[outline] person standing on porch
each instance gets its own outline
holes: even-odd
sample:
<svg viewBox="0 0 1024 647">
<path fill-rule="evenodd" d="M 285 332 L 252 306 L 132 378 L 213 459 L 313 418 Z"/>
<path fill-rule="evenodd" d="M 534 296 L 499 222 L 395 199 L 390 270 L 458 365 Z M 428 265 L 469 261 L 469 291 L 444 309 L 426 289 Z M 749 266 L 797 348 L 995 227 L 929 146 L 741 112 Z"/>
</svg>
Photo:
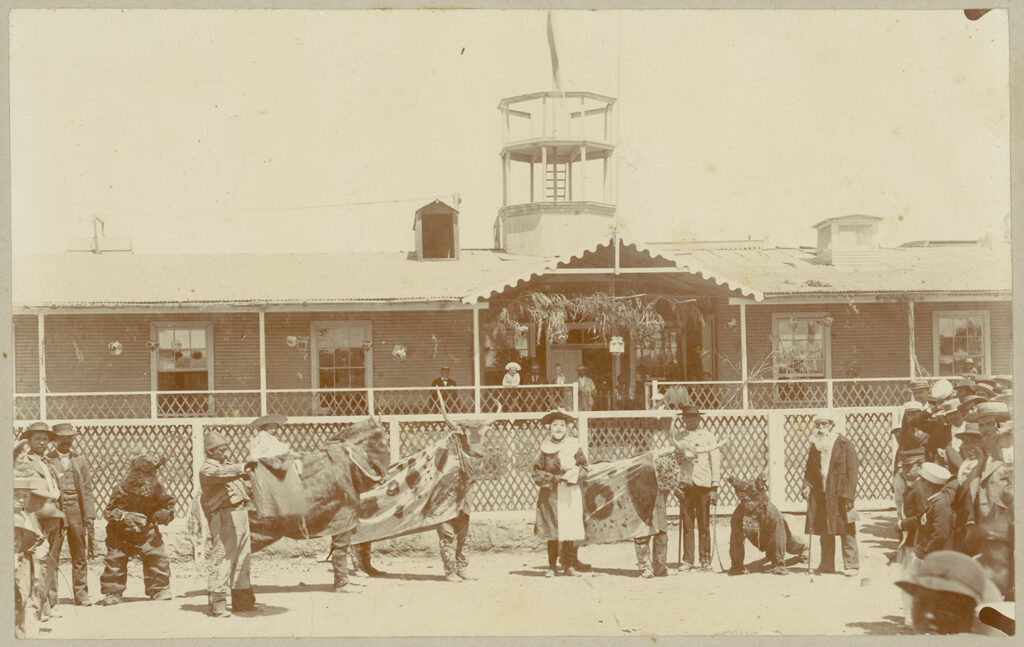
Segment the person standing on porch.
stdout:
<svg viewBox="0 0 1024 647">
<path fill-rule="evenodd" d="M 579 406 L 581 411 L 590 411 L 594 409 L 598 389 L 593 380 L 587 375 L 588 371 L 587 366 L 581 365 L 577 367 L 578 380 L 577 381 L 579 393 Z"/>
<path fill-rule="evenodd" d="M 532 469 L 533 480 L 540 487 L 536 507 L 535 534 L 547 539 L 548 567 L 545 577 L 556 576 L 559 558 L 566 576 L 580 576 L 577 567 L 577 542 L 585 539 L 583 519 L 584 512 L 581 483 L 587 476 L 587 459 L 577 438 L 567 434 L 568 424 L 575 419 L 563 410 L 555 410 L 541 418 L 541 424 L 546 425 L 549 435 L 542 443 Z"/>
<path fill-rule="evenodd" d="M 450 377 L 450 369 L 447 365 L 440 368 L 440 375 L 431 382 L 431 387 L 434 388 L 434 405 L 437 412 L 442 411 L 442 404 L 444 405 L 443 410 L 450 412 L 456 412 L 457 406 L 457 394 L 450 391 L 446 391 L 442 394 L 435 389 L 438 387 L 454 387 L 458 384 Z"/>
<path fill-rule="evenodd" d="M 683 461 L 680 467 L 680 485 L 676 492 L 680 508 L 680 519 L 683 530 L 683 561 L 679 566 L 679 573 L 693 569 L 695 563 L 694 546 L 694 525 L 696 524 L 698 538 L 700 570 L 711 570 L 712 550 L 710 527 L 711 520 L 710 506 L 717 503 L 721 458 L 720 444 L 713 434 L 701 424 L 702 414 L 696 406 L 686 405 L 678 414 L 684 423 L 681 435 L 670 434 L 669 439 L 677 449 L 683 452 Z"/>
<path fill-rule="evenodd" d="M 229 450 L 228 441 L 223 435 L 211 430 L 204 437 L 205 460 L 200 468 L 201 505 L 209 526 L 212 543 L 208 567 L 208 592 L 209 614 L 215 617 L 227 617 L 234 613 L 255 609 L 255 598 L 250 582 L 250 563 L 251 551 L 248 514 L 249 495 L 245 481 L 248 476 L 243 463 L 228 463 Z M 232 601 L 231 613 L 227 609 L 227 593 L 230 588 Z M 253 423 L 254 427 L 263 419 L 259 419 Z"/>
<path fill-rule="evenodd" d="M 72 581 L 74 605 L 90 606 L 88 589 L 88 556 L 92 535 L 92 527 L 95 517 L 95 504 L 90 474 L 91 468 L 86 458 L 73 450 L 74 439 L 79 434 L 70 423 L 62 423 L 53 426 L 56 439 L 55 448 L 48 454 L 48 460 L 57 480 L 60 492 L 60 507 L 63 513 L 69 552 L 72 564 Z M 53 562 L 58 564 L 63 546 L 63 535 L 57 537 L 57 543 L 50 547 Z M 55 607 L 58 598 L 57 581 L 53 578 L 49 592 L 50 604 Z"/>
<path fill-rule="evenodd" d="M 813 421 L 814 430 L 804 473 L 804 496 L 808 499 L 805 533 L 820 536 L 821 556 L 819 574 L 835 573 L 835 540 L 837 535 L 840 539 L 845 573 L 851 577 L 856 577 L 859 571 L 859 559 L 855 528 L 856 514 L 854 510 L 859 466 L 857 453 L 852 443 L 838 432 L 834 421 L 829 415 L 817 414 Z"/>
</svg>

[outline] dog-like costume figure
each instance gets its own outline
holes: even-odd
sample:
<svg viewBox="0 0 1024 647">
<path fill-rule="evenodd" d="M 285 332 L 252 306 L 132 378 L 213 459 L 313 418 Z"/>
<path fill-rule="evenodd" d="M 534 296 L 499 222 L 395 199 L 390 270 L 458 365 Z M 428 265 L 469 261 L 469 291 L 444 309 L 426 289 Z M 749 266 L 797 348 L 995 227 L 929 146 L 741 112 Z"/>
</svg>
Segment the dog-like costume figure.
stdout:
<svg viewBox="0 0 1024 647">
<path fill-rule="evenodd" d="M 772 574 L 783 575 L 788 573 L 785 563 L 786 553 L 803 557 L 806 550 L 806 544 L 792 534 L 786 521 L 777 507 L 768 500 L 767 485 L 762 476 L 752 480 L 727 477 L 727 481 L 732 485 L 740 501 L 731 518 L 730 552 L 732 566 L 728 573 L 732 575 L 741 575 L 749 572 L 744 565 L 745 541 L 749 540 L 757 549 L 765 553 Z"/>
</svg>

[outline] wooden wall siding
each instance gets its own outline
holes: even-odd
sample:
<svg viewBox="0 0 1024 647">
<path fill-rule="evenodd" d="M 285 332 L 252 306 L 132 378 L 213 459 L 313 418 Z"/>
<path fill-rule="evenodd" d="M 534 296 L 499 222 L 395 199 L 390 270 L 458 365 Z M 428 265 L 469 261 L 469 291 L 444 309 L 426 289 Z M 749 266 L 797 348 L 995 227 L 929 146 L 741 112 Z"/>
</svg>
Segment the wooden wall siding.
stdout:
<svg viewBox="0 0 1024 647">
<path fill-rule="evenodd" d="M 176 313 L 172 314 L 90 315 L 46 315 L 46 365 L 48 385 L 51 392 L 100 391 L 147 391 L 151 389 L 151 352 L 145 347 L 150 335 L 150 322 L 197 321 L 213 323 L 214 389 L 221 390 L 258 389 L 259 384 L 259 338 L 258 315 L 251 313 L 225 314 Z M 120 356 L 111 356 L 108 351 L 108 343 L 119 340 L 124 348 Z"/>
<path fill-rule="evenodd" d="M 994 374 L 1013 374 L 1013 336 L 1012 303 L 1008 301 L 991 301 L 989 302 L 932 302 L 915 304 L 915 328 L 917 357 L 921 367 L 930 374 L 934 373 L 933 313 L 937 311 L 956 310 L 989 310 L 990 330 L 990 349 L 992 365 L 991 370 L 983 366 L 984 372 Z"/>
<path fill-rule="evenodd" d="M 715 306 L 715 331 L 717 380 L 741 380 L 741 344 L 740 307 L 728 305 L 728 299 L 716 299 Z M 734 325 L 730 326 L 730 321 L 735 321 Z M 748 314 L 751 309 L 748 305 Z"/>
<path fill-rule="evenodd" d="M 36 393 L 39 389 L 38 334 L 37 319 L 35 315 L 15 315 L 13 319 L 14 329 L 15 390 L 18 393 Z"/>
<path fill-rule="evenodd" d="M 831 329 L 831 376 L 836 379 L 856 377 L 883 377 L 906 376 L 909 371 L 909 341 L 907 317 L 904 307 L 898 303 L 773 305 L 747 305 L 748 362 L 752 374 L 772 350 L 772 322 L 774 313 L 825 313 L 833 318 Z M 767 379 L 773 378 L 771 363 L 765 361 L 763 374 L 752 376 Z"/>
<path fill-rule="evenodd" d="M 402 386 L 428 386 L 439 374 L 439 366 L 446 365 L 451 368 L 451 375 L 458 385 L 473 385 L 473 366 L 472 311 L 461 310 L 446 312 L 417 311 L 360 313 L 270 313 L 266 314 L 267 356 L 267 384 L 272 389 L 309 388 L 313 386 L 310 355 L 287 345 L 286 338 L 290 335 L 308 338 L 312 321 L 339 321 L 354 320 L 371 322 L 373 339 L 373 381 L 375 387 Z M 407 358 L 402 361 L 392 359 L 391 350 L 396 343 L 407 347 Z M 435 353 L 434 335 L 439 339 Z"/>
</svg>

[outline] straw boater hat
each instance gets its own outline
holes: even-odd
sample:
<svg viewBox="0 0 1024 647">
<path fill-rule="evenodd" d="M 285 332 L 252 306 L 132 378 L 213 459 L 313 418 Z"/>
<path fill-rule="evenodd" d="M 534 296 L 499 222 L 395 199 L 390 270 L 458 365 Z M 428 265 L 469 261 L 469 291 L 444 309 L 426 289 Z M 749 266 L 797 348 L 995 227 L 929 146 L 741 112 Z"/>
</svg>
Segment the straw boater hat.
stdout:
<svg viewBox="0 0 1024 647">
<path fill-rule="evenodd" d="M 997 422 L 1009 420 L 1010 416 L 1008 406 L 1003 402 L 984 402 L 976 406 L 972 412 L 968 414 L 967 420 L 971 422 L 978 422 L 985 418 L 990 417 L 994 418 Z"/>
<path fill-rule="evenodd" d="M 575 419 L 570 413 L 563 409 L 559 408 L 552 411 L 547 414 L 540 420 L 541 424 L 547 425 L 557 419 L 564 420 L 567 424 L 572 423 Z"/>
<path fill-rule="evenodd" d="M 929 383 L 927 380 L 919 378 L 909 380 L 908 387 L 911 391 L 923 390 L 927 390 L 929 387 Z"/>
<path fill-rule="evenodd" d="M 969 437 L 975 437 L 979 439 L 982 437 L 979 426 L 976 422 L 967 422 L 963 431 L 960 432 L 954 435 L 963 440 Z"/>
<path fill-rule="evenodd" d="M 974 390 L 975 394 L 983 397 L 987 400 L 993 400 L 996 396 L 996 390 L 989 384 L 980 382 L 976 384 Z"/>
<path fill-rule="evenodd" d="M 692 416 L 696 416 L 701 417 L 702 413 L 698 407 L 694 405 L 684 405 L 677 413 L 676 415 L 681 417 Z"/>
<path fill-rule="evenodd" d="M 933 402 L 943 402 L 954 394 L 954 389 L 952 385 L 948 380 L 943 379 L 935 382 L 931 389 L 930 398 Z"/>
<path fill-rule="evenodd" d="M 517 362 L 511 361 L 505 365 L 505 369 L 506 371 L 510 370 L 514 367 L 517 371 L 521 370 L 521 366 Z"/>
<path fill-rule="evenodd" d="M 49 426 L 49 425 L 44 422 L 35 422 L 24 430 L 19 437 L 19 440 L 24 440 L 30 438 L 35 432 L 45 432 L 47 435 L 49 440 L 53 440 L 56 436 Z"/>
<path fill-rule="evenodd" d="M 287 418 L 280 414 L 269 414 L 256 419 L 249 426 L 256 430 L 262 430 L 268 427 L 272 428 L 279 427 L 287 422 Z"/>
<path fill-rule="evenodd" d="M 966 413 L 979 404 L 988 401 L 987 399 L 979 395 L 971 395 L 964 398 L 959 405 L 961 412 Z"/>
<path fill-rule="evenodd" d="M 951 477 L 949 470 L 935 463 L 929 462 L 924 462 L 920 469 L 920 474 L 922 478 L 931 483 L 938 485 L 944 485 Z"/>
</svg>

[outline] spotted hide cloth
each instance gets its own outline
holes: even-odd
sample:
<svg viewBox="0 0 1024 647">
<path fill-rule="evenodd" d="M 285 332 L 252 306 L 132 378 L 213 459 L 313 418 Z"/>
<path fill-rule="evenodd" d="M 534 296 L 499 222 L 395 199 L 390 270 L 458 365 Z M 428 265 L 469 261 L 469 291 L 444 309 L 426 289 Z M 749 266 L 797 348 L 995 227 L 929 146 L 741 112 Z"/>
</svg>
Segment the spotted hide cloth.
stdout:
<svg viewBox="0 0 1024 647">
<path fill-rule="evenodd" d="M 387 469 L 388 451 L 386 437 L 381 428 L 371 427 L 356 437 L 343 440 L 336 438 L 317 450 L 305 454 L 262 459 L 256 469 L 251 472 L 255 490 L 276 489 L 273 496 L 278 502 L 288 502 L 269 509 L 251 509 L 249 515 L 252 549 L 256 551 L 283 537 L 299 539 L 337 535 L 353 529 L 357 524 L 357 511 L 360 494 L 376 486 Z M 294 478 L 285 478 L 290 464 L 296 460 L 301 461 L 301 475 L 297 482 Z M 268 499 L 265 495 L 253 498 L 257 502 Z"/>
<path fill-rule="evenodd" d="M 456 517 L 464 504 L 467 492 L 466 481 L 455 439 L 449 436 L 389 467 L 384 482 L 363 494 L 358 509 L 359 526 L 351 541 L 355 544 L 381 540 L 432 529 L 444 522 Z"/>
<path fill-rule="evenodd" d="M 588 466 L 587 478 L 583 487 L 585 543 L 610 543 L 653 534 L 654 515 L 658 489 L 654 452 L 648 452 L 631 458 L 609 462 L 593 463 Z"/>
</svg>

